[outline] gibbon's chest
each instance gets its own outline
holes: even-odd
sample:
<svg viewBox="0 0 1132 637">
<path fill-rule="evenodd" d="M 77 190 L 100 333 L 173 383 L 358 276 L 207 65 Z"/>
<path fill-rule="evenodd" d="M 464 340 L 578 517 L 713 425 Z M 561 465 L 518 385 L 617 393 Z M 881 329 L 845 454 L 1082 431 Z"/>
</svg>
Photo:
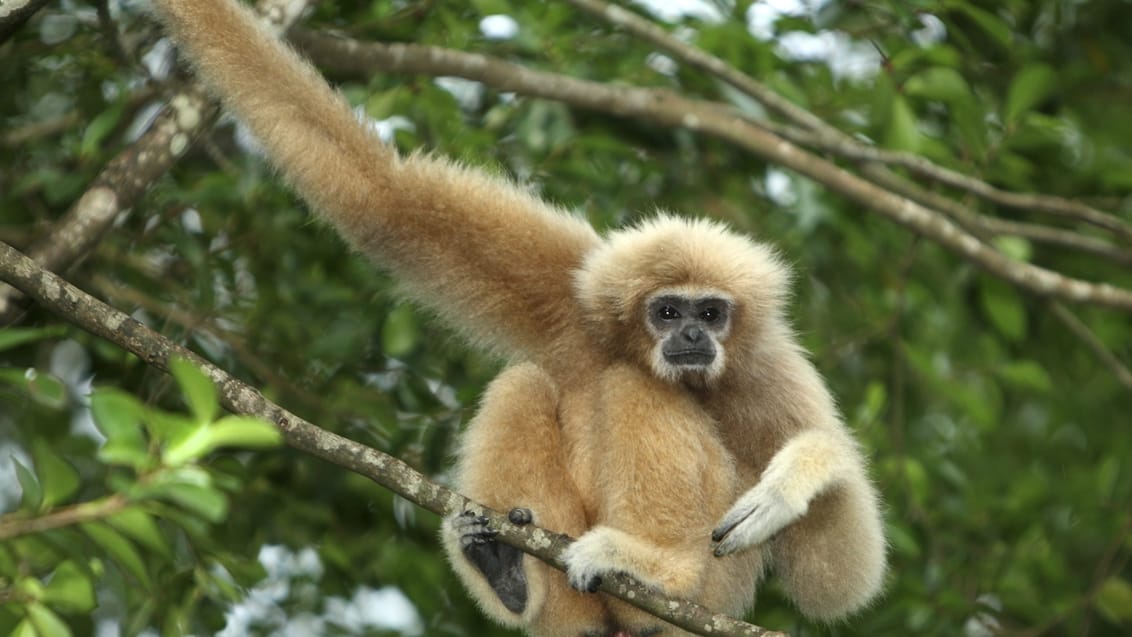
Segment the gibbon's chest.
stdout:
<svg viewBox="0 0 1132 637">
<path fill-rule="evenodd" d="M 596 401 L 597 393 L 595 383 L 585 383 L 561 390 L 558 418 L 561 429 L 564 465 L 579 491 L 588 520 L 592 522 L 596 517 L 600 487 L 598 483 L 597 458 L 595 427 L 599 416 Z"/>
<path fill-rule="evenodd" d="M 740 483 L 752 484 L 759 479 L 773 455 L 783 446 L 788 436 L 783 428 L 768 418 L 765 409 L 760 409 L 756 401 L 742 399 L 749 397 L 737 392 L 732 394 L 720 393 L 716 400 L 705 404 L 705 410 L 717 421 L 720 440 L 735 459 Z"/>
<path fill-rule="evenodd" d="M 561 432 L 563 463 L 570 478 L 576 486 L 588 521 L 592 523 L 600 517 L 601 497 L 607 486 L 601 483 L 602 475 L 608 475 L 609 471 L 602 471 L 601 462 L 609 462 L 611 436 L 601 428 L 623 426 L 640 430 L 642 423 L 651 428 L 655 416 L 644 412 L 640 417 L 649 422 L 615 422 L 601 401 L 609 399 L 601 384 L 607 374 L 599 370 L 585 382 L 559 387 L 559 402 L 557 414 Z M 737 493 L 730 493 L 736 472 L 745 474 L 750 472 L 750 468 L 736 466 L 733 455 L 717 431 L 718 424 L 705 411 L 702 425 L 709 430 L 683 436 L 671 435 L 674 445 L 686 450 L 696 448 L 695 461 L 700 470 L 722 471 L 731 478 L 713 487 L 727 501 L 720 505 L 725 507 Z M 619 444 L 624 452 L 631 453 L 638 448 L 635 444 L 627 449 Z M 670 468 L 677 473 L 688 468 L 683 465 Z M 670 457 L 686 459 L 688 454 L 681 452 Z M 663 459 L 666 454 L 652 454 Z"/>
</svg>

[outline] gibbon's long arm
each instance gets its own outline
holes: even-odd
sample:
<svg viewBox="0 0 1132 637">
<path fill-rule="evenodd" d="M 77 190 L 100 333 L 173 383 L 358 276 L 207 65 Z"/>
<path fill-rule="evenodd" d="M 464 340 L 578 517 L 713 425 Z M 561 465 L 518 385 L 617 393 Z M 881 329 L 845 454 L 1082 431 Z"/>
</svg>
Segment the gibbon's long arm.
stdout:
<svg viewBox="0 0 1132 637">
<path fill-rule="evenodd" d="M 507 181 L 417 153 L 403 159 L 374 136 L 316 70 L 262 26 L 251 10 L 231 0 L 154 0 L 158 13 L 201 77 L 232 112 L 252 130 L 288 181 L 349 243 L 396 277 L 408 295 L 436 312 L 474 342 L 508 357 L 533 358 L 552 367 L 584 338 L 573 304 L 572 274 L 586 253 L 600 241 L 589 224 L 555 209 Z"/>
</svg>

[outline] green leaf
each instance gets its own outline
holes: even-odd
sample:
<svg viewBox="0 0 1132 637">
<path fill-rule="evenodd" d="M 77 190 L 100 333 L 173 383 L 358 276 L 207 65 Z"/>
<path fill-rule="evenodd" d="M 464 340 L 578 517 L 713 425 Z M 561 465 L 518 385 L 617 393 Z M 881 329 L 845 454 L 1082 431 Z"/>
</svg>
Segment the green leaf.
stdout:
<svg viewBox="0 0 1132 637">
<path fill-rule="evenodd" d="M 953 68 L 936 66 L 921 70 L 907 79 L 904 85 L 904 92 L 908 95 L 948 103 L 955 103 L 968 101 L 971 97 L 971 88 L 961 74 Z"/>
<path fill-rule="evenodd" d="M 1116 575 L 1105 580 L 1097 594 L 1095 604 L 1098 611 L 1115 624 L 1121 624 L 1132 623 L 1132 585 L 1126 580 Z"/>
<path fill-rule="evenodd" d="M 481 15 L 504 14 L 511 14 L 514 10 L 506 0 L 473 0 L 472 4 Z"/>
<path fill-rule="evenodd" d="M 64 334 L 65 330 L 61 327 L 37 328 L 5 328 L 0 331 L 0 351 L 14 348 L 26 343 L 44 339 L 58 337 Z"/>
<path fill-rule="evenodd" d="M 173 357 L 169 363 L 169 368 L 184 396 L 191 413 L 198 424 L 203 424 L 213 422 L 219 412 L 218 396 L 214 383 L 192 362 L 182 357 Z"/>
<path fill-rule="evenodd" d="M 80 486 L 79 473 L 66 461 L 54 452 L 47 440 L 42 438 L 38 438 L 33 441 L 32 448 L 32 455 L 36 469 L 36 473 L 43 488 L 43 497 L 42 506 L 46 508 L 63 502 L 73 496 Z"/>
<path fill-rule="evenodd" d="M 96 426 L 106 437 L 106 441 L 98 452 L 97 458 L 105 463 L 130 466 L 136 469 L 144 467 L 149 460 L 142 424 L 146 408 L 132 396 L 114 389 L 100 389 L 95 391 L 91 397 L 91 405 L 92 415 Z"/>
<path fill-rule="evenodd" d="M 860 425 L 866 425 L 877 420 L 880 414 L 887 402 L 887 392 L 884 383 L 873 381 L 867 387 L 865 397 L 858 407 L 856 413 L 855 422 Z"/>
<path fill-rule="evenodd" d="M 922 550 L 917 539 L 907 527 L 897 524 L 889 524 L 887 527 L 887 540 L 893 552 L 900 555 L 915 559 L 920 557 Z"/>
<path fill-rule="evenodd" d="M 28 391 L 31 397 L 44 406 L 57 409 L 66 405 L 67 399 L 67 390 L 65 384 L 52 374 L 46 373 L 31 369 L 25 375 Z"/>
<path fill-rule="evenodd" d="M 89 574 L 85 572 L 76 564 L 69 560 L 60 564 L 55 570 L 44 591 L 42 600 L 65 611 L 81 613 L 92 611 L 96 604 L 93 584 Z"/>
<path fill-rule="evenodd" d="M 1025 308 L 1016 290 L 1001 281 L 989 279 L 985 279 L 979 286 L 979 296 L 980 302 L 987 316 L 998 331 L 1011 341 L 1021 341 L 1027 334 L 1027 317 Z"/>
<path fill-rule="evenodd" d="M 1018 387 L 1043 392 L 1053 391 L 1053 383 L 1047 371 L 1040 365 L 1032 360 L 1010 362 L 1004 365 L 997 365 L 994 371 L 1007 382 Z"/>
<path fill-rule="evenodd" d="M 276 428 L 262 419 L 245 416 L 228 416 L 212 424 L 199 427 L 189 435 L 169 445 L 161 457 L 167 466 L 177 466 L 196 460 L 221 447 L 230 446 L 253 448 L 260 448 L 279 445 L 282 441 L 282 436 Z"/>
<path fill-rule="evenodd" d="M 144 547 L 168 559 L 174 558 L 172 550 L 153 517 L 147 512 L 138 507 L 130 507 L 106 519 L 109 525 Z"/>
<path fill-rule="evenodd" d="M 986 10 L 962 1 L 947 2 L 949 8 L 963 12 L 976 24 L 1005 50 L 1010 50 L 1013 43 L 1013 32 L 1009 24 Z"/>
<path fill-rule="evenodd" d="M 281 432 L 272 424 L 261 418 L 249 416 L 234 415 L 222 418 L 209 428 L 214 447 L 228 446 L 244 448 L 264 448 L 277 446 L 281 444 L 283 440 Z"/>
<path fill-rule="evenodd" d="M 1004 118 L 1008 122 L 1012 122 L 1020 115 L 1028 111 L 1039 104 L 1048 97 L 1055 88 L 1057 83 L 1057 76 L 1053 69 L 1047 65 L 1038 63 L 1025 67 L 1015 76 L 1009 88 L 1005 108 Z"/>
<path fill-rule="evenodd" d="M 365 101 L 366 113 L 371 117 L 378 119 L 385 119 L 398 114 L 397 105 L 398 100 L 402 97 L 402 89 L 397 88 L 389 90 L 376 92 L 366 96 Z"/>
<path fill-rule="evenodd" d="M 39 634 L 29 618 L 25 617 L 8 636 L 11 637 L 38 637 Z"/>
<path fill-rule="evenodd" d="M 391 310 L 386 317 L 381 330 L 382 350 L 388 356 L 397 358 L 406 356 L 416 348 L 420 340 L 420 331 L 418 325 L 418 319 L 411 305 L 402 303 Z"/>
<path fill-rule="evenodd" d="M 208 471 L 198 466 L 186 466 L 162 472 L 155 478 L 152 484 L 159 486 L 163 486 L 167 484 L 186 484 L 203 487 L 208 487 L 212 485 L 212 478 Z"/>
<path fill-rule="evenodd" d="M 200 425 L 196 420 L 182 415 L 168 412 L 154 408 L 146 409 L 145 420 L 151 436 L 159 442 L 171 444 L 176 444 L 196 431 Z"/>
<path fill-rule="evenodd" d="M 43 503 L 43 494 L 42 487 L 34 472 L 27 467 L 17 459 L 13 457 L 12 459 L 20 486 L 22 490 L 21 505 L 25 510 L 35 511 L 40 509 Z"/>
<path fill-rule="evenodd" d="M 223 521 L 227 514 L 228 501 L 222 492 L 214 488 L 181 483 L 166 485 L 155 495 L 178 505 L 210 522 L 217 523 Z"/>
<path fill-rule="evenodd" d="M 921 462 L 915 458 L 905 457 L 902 463 L 902 479 L 911 496 L 920 506 L 924 506 L 928 500 L 930 491 L 929 478 L 926 470 Z"/>
<path fill-rule="evenodd" d="M 201 425 L 195 429 L 188 435 L 168 445 L 162 454 L 162 463 L 168 466 L 175 467 L 198 459 L 210 451 L 210 438 L 208 425 Z"/>
<path fill-rule="evenodd" d="M 41 637 L 71 637 L 72 633 L 67 625 L 58 615 L 42 604 L 34 602 L 26 605 L 27 618 L 35 630 L 35 634 Z M 17 628 L 17 632 L 23 629 Z"/>
<path fill-rule="evenodd" d="M 120 102 L 110 106 L 92 119 L 84 132 L 81 144 L 81 154 L 85 157 L 96 153 L 102 145 L 103 140 L 115 129 L 121 119 L 123 112 L 124 102 Z"/>
<path fill-rule="evenodd" d="M 1007 256 L 1017 261 L 1024 262 L 1029 262 L 1032 257 L 1033 250 L 1031 242 L 1025 238 L 1012 236 L 997 236 L 992 241 L 993 245 L 1001 252 Z"/>
<path fill-rule="evenodd" d="M 143 559 L 132 543 L 107 524 L 100 522 L 89 522 L 80 525 L 83 531 L 118 564 L 147 587 L 151 584 Z"/>
<path fill-rule="evenodd" d="M 920 135 L 916 115 L 904 96 L 897 96 L 892 103 L 885 144 L 889 148 L 913 152 L 917 151 L 920 145 Z"/>
</svg>

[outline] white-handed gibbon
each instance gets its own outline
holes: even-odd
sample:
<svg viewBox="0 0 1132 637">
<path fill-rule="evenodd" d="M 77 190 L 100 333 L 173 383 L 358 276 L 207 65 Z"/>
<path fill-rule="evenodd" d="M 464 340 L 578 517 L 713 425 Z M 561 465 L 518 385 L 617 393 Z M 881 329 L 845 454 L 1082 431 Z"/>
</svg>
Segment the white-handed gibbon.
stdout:
<svg viewBox="0 0 1132 637">
<path fill-rule="evenodd" d="M 858 446 L 844 425 L 826 386 L 797 343 L 783 315 L 790 274 L 772 250 L 711 222 L 664 215 L 603 237 L 583 220 L 555 208 L 505 180 L 428 155 L 401 156 L 378 141 L 313 68 L 259 25 L 250 11 L 231 0 L 155 0 L 160 16 L 199 74 L 259 139 L 287 180 L 352 246 L 395 276 L 406 295 L 430 309 L 469 340 L 511 362 L 490 386 L 459 447 L 455 487 L 473 500 L 510 513 L 514 523 L 532 522 L 579 538 L 565 553 L 566 575 L 494 539 L 494 532 L 476 515 L 453 515 L 444 525 L 443 542 L 455 569 L 485 612 L 502 622 L 542 636 L 673 635 L 682 632 L 595 589 L 603 575 L 622 571 L 665 592 L 738 616 L 753 604 L 756 587 L 766 571 L 774 572 L 786 594 L 806 616 L 822 620 L 838 619 L 868 603 L 880 590 L 885 569 L 885 548 L 878 499 Z"/>
</svg>

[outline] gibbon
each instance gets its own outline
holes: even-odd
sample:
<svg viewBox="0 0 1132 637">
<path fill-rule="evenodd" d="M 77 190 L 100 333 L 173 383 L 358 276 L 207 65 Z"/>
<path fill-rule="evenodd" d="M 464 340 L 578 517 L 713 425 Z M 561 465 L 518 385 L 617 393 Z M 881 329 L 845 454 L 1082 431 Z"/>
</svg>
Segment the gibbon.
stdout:
<svg viewBox="0 0 1132 637">
<path fill-rule="evenodd" d="M 862 453 L 845 426 L 823 381 L 796 342 L 783 312 L 791 275 L 773 250 L 714 223 L 665 215 L 601 237 L 588 223 L 540 200 L 511 182 L 422 153 L 402 157 L 375 138 L 313 68 L 263 28 L 248 9 L 230 0 L 155 0 L 158 14 L 201 78 L 258 137 L 285 178 L 350 245 L 393 275 L 407 296 L 434 312 L 470 342 L 510 362 L 490 385 L 458 448 L 455 487 L 473 500 L 509 513 L 514 523 L 535 523 L 578 538 L 567 550 L 565 575 L 499 541 L 484 519 L 471 513 L 452 515 L 443 525 L 442 542 L 457 573 L 487 615 L 539 637 L 594 637 L 685 633 L 596 590 L 603 575 L 624 572 L 665 592 L 740 617 L 752 604 L 763 573 L 773 572 L 803 615 L 820 620 L 838 619 L 866 605 L 881 589 L 886 559 L 879 502 Z"/>
</svg>

